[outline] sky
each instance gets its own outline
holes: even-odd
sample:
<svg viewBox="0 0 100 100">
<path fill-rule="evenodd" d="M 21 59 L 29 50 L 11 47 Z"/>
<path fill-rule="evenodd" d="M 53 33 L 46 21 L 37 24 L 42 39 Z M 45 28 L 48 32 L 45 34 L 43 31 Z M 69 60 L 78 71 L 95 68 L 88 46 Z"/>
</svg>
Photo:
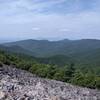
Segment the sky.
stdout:
<svg viewBox="0 0 100 100">
<path fill-rule="evenodd" d="M 69 39 L 100 39 L 100 0 L 0 0 L 0 41 L 12 41 L 24 39 L 45 39 L 52 40 Z"/>
</svg>

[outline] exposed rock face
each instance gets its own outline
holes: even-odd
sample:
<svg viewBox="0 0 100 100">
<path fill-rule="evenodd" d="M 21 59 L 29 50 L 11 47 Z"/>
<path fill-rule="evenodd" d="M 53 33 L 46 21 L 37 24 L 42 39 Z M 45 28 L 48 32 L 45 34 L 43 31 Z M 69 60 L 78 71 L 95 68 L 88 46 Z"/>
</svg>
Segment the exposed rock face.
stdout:
<svg viewBox="0 0 100 100">
<path fill-rule="evenodd" d="M 53 80 L 44 79 L 36 77 L 36 76 L 31 74 L 31 73 L 14 68 L 5 65 L 1 68 L 0 69 L 0 100 L 100 100 L 100 91 L 96 90 L 86 89 L 88 88 L 83 88 L 75 86 L 61 82 Z"/>
</svg>

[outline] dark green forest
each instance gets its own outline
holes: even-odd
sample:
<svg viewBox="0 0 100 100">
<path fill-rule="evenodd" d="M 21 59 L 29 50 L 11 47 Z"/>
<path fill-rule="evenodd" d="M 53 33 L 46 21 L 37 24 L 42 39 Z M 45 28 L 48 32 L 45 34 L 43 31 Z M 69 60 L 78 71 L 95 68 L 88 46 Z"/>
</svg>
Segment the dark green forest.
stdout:
<svg viewBox="0 0 100 100">
<path fill-rule="evenodd" d="M 30 40 L 25 40 L 13 42 L 1 44 L 0 47 L 1 48 L 4 50 L 9 51 L 15 53 L 20 53 L 35 57 L 41 62 L 39 63 L 43 62 L 47 64 L 56 64 L 60 66 L 64 66 L 73 62 L 75 63 L 76 67 L 81 66 L 89 68 L 95 68 L 96 66 L 96 71 L 99 65 L 100 67 L 100 40 L 92 39 L 73 40 L 68 40 L 68 39 L 57 41 L 40 40 L 36 40 L 28 39 Z"/>
<path fill-rule="evenodd" d="M 53 79 L 69 83 L 80 86 L 84 87 L 93 88 L 93 89 L 96 88 L 100 89 L 100 70 L 99 66 L 95 67 L 87 67 L 84 65 L 78 65 L 75 63 L 71 61 L 67 61 L 70 63 L 66 63 L 62 62 L 62 64 L 59 64 L 60 58 L 61 57 L 62 59 L 62 56 L 55 56 L 51 58 L 46 59 L 38 58 L 30 56 L 29 56 L 22 54 L 9 53 L 5 51 L 1 50 L 0 51 L 0 67 L 4 66 L 2 65 L 4 64 L 9 65 L 13 67 L 13 66 L 21 69 L 26 70 L 36 75 L 37 76 L 44 78 Z"/>
</svg>

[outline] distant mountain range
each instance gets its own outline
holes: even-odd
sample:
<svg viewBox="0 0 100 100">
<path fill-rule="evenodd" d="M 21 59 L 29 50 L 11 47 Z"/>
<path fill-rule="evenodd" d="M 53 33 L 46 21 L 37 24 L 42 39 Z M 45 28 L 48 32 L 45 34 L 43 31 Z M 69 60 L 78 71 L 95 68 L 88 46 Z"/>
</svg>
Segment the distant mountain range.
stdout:
<svg viewBox="0 0 100 100">
<path fill-rule="evenodd" d="M 63 59 L 64 62 L 66 62 L 66 59 L 72 59 L 69 61 L 74 61 L 79 63 L 81 62 L 85 64 L 90 64 L 92 63 L 93 65 L 97 64 L 95 65 L 100 65 L 100 40 L 92 39 L 73 40 L 68 40 L 68 39 L 57 41 L 40 40 L 36 40 L 28 39 L 30 40 L 25 40 L 19 41 L 8 43 L 1 44 L 1 46 L 0 47 L 11 52 L 20 53 L 27 54 L 25 55 L 30 55 L 35 57 L 39 57 L 51 59 L 59 58 L 60 60 L 57 61 L 57 62 Z M 60 57 L 60 58 L 58 57 L 59 55 Z"/>
</svg>

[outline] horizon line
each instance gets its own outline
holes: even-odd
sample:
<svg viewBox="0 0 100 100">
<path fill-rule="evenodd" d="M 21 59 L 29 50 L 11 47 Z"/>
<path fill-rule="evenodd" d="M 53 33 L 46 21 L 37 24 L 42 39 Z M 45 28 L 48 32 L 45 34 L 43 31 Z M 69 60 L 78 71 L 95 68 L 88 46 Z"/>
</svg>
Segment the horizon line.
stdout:
<svg viewBox="0 0 100 100">
<path fill-rule="evenodd" d="M 69 41 L 73 41 L 86 40 L 100 40 L 100 39 L 90 38 L 77 39 L 68 39 L 68 38 L 56 40 L 44 39 L 39 39 L 27 38 L 28 39 L 24 39 L 14 40 L 6 40 L 3 42 L 4 41 L 1 42 L 0 40 L 0 44 L 8 43 L 15 42 L 26 41 L 30 40 L 35 41 L 43 41 L 54 42 L 67 40 Z"/>
</svg>

